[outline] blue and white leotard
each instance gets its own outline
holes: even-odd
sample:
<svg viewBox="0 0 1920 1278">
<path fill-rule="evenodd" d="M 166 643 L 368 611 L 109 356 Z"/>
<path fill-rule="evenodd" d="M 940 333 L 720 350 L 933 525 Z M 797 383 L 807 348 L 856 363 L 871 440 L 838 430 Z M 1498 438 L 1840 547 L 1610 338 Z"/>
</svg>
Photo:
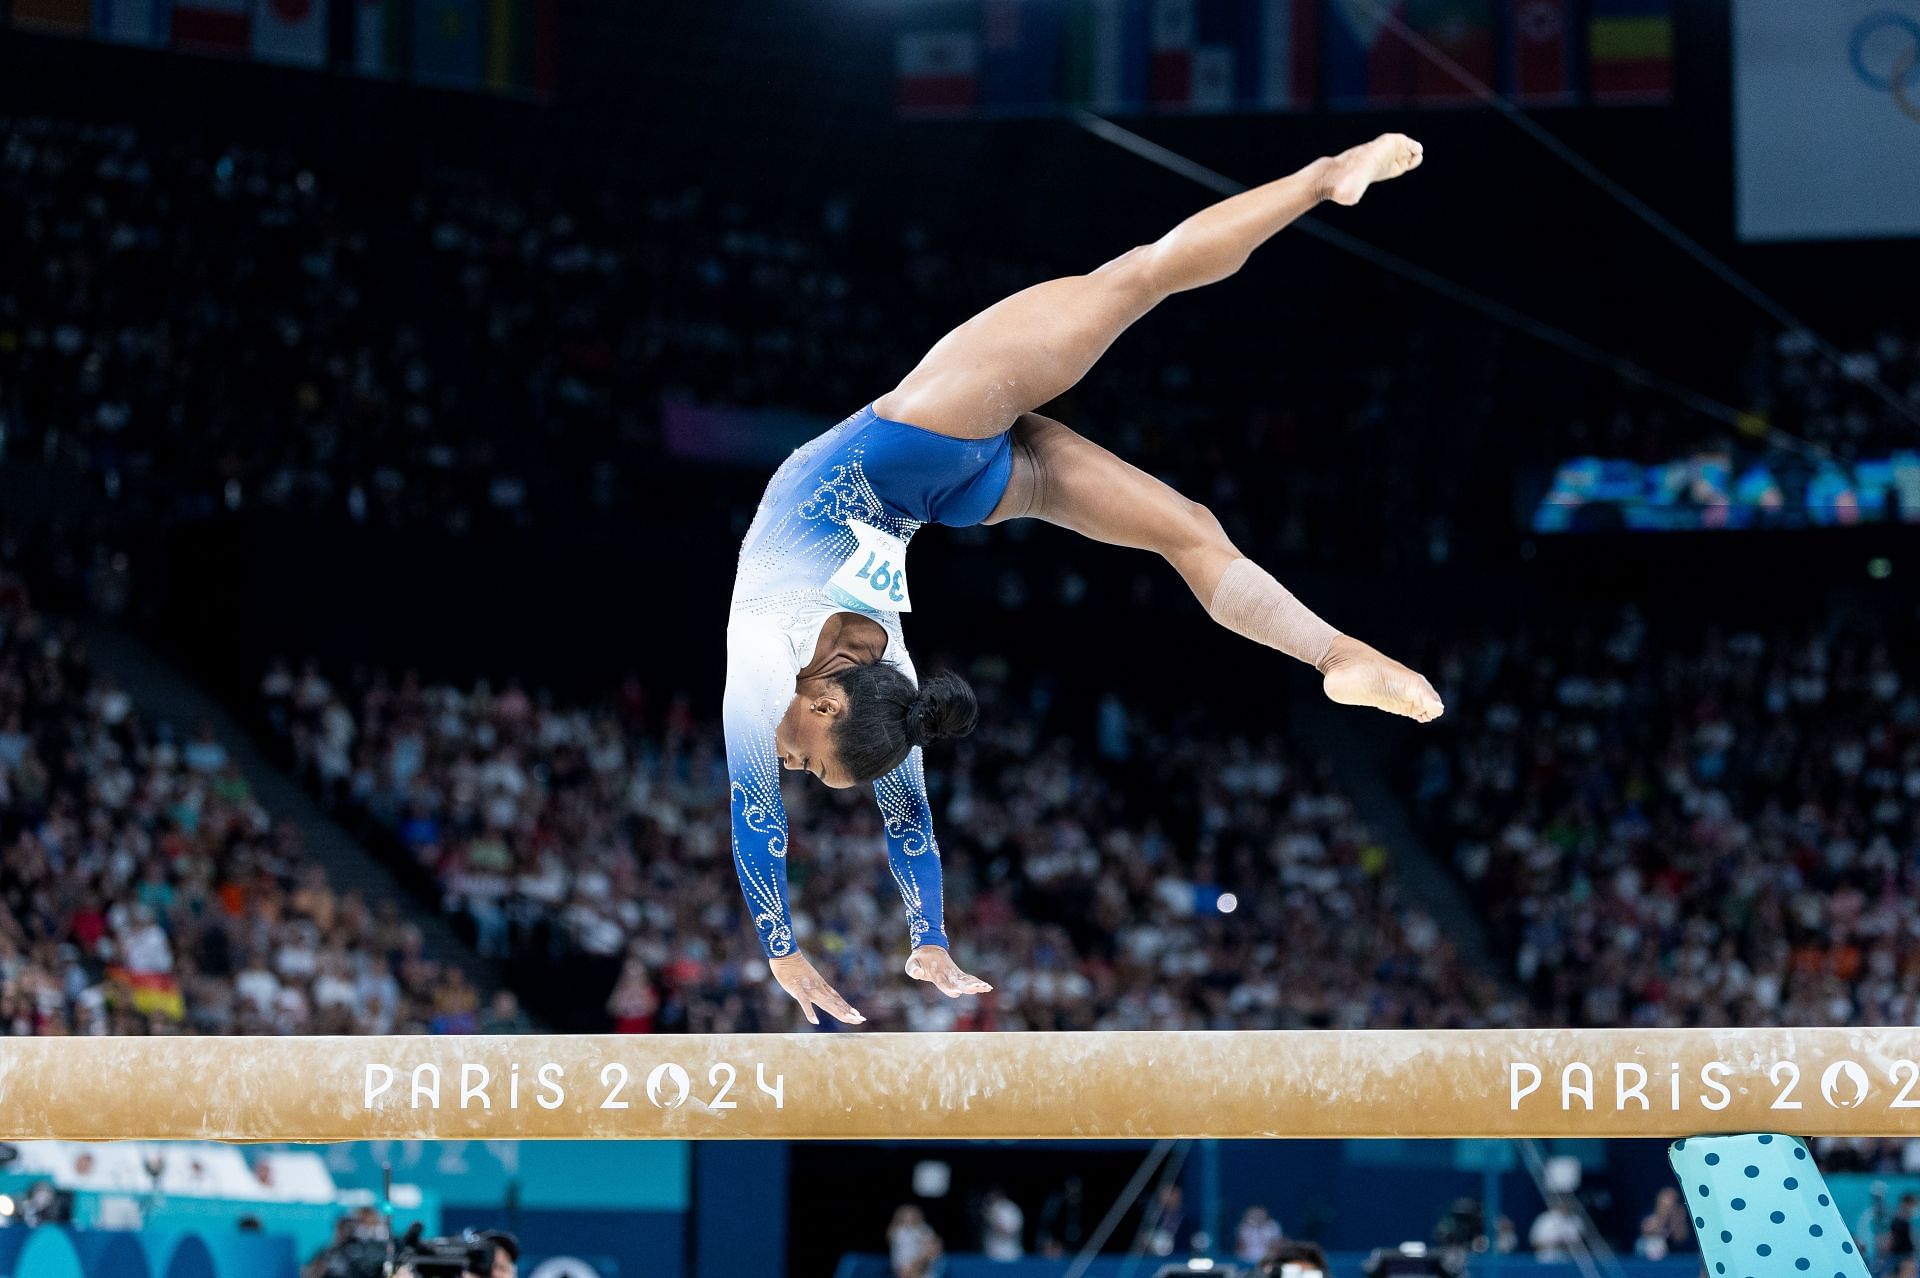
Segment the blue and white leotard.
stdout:
<svg viewBox="0 0 1920 1278">
<path fill-rule="evenodd" d="M 906 543 L 923 523 L 967 527 L 987 519 L 1005 491 L 1012 468 L 1010 435 L 965 441 L 880 417 L 868 406 L 794 452 L 772 477 L 741 549 L 728 627 L 728 669 L 723 711 L 731 794 L 732 848 L 738 877 L 763 950 L 772 959 L 795 951 L 786 869 L 788 830 L 779 788 L 781 768 L 774 744 L 775 729 L 795 692 L 796 675 L 811 660 L 823 625 L 836 612 L 854 612 L 879 622 L 888 637 L 883 657 L 918 685 L 900 625 L 900 611 L 910 606 L 904 563 Z M 939 854 L 926 793 L 921 749 L 915 748 L 898 768 L 875 781 L 889 863 L 906 907 L 910 946 L 945 945 Z"/>
</svg>

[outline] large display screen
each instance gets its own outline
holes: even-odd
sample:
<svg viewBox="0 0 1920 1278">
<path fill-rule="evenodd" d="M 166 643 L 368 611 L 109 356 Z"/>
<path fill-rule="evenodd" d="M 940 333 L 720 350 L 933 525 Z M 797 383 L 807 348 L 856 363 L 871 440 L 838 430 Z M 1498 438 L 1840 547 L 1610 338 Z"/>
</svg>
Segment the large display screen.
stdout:
<svg viewBox="0 0 1920 1278">
<path fill-rule="evenodd" d="M 1780 455 L 1741 460 L 1728 453 L 1702 453 L 1659 464 L 1593 457 L 1572 458 L 1559 466 L 1531 516 L 1532 531 L 1543 533 L 1819 527 L 1840 527 L 1876 523 L 1920 524 L 1920 451 L 1902 451 L 1884 457 L 1851 462 Z"/>
</svg>

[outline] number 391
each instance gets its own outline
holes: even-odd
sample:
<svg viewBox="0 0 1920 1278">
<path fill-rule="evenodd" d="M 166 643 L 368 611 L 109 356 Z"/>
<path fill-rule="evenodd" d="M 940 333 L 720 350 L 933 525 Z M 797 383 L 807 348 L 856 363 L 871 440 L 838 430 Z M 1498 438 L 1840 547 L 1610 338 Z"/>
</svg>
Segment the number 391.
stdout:
<svg viewBox="0 0 1920 1278">
<path fill-rule="evenodd" d="M 896 602 L 904 601 L 904 571 L 891 569 L 890 560 L 882 560 L 876 565 L 877 552 L 869 551 L 866 562 L 855 574 L 865 580 L 876 590 Z"/>
</svg>

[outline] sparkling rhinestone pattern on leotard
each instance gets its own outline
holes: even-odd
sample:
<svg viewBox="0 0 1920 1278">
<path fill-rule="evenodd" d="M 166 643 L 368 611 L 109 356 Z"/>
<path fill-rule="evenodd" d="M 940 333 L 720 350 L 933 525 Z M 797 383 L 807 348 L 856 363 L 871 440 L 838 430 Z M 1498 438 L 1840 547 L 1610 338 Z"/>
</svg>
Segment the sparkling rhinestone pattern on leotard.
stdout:
<svg viewBox="0 0 1920 1278">
<path fill-rule="evenodd" d="M 790 835 L 780 792 L 781 765 L 774 744 L 775 728 L 794 694 L 796 675 L 811 657 L 821 628 L 833 613 L 848 610 L 828 593 L 827 582 L 858 545 L 847 521 L 857 519 L 907 542 L 920 525 L 889 507 L 869 482 L 863 462 L 867 445 L 862 428 L 872 416 L 859 413 L 794 452 L 771 479 L 741 549 L 728 628 L 728 669 L 723 714 L 730 778 L 733 857 L 741 888 L 763 949 L 769 957 L 784 957 L 797 949 L 785 872 Z M 904 901 L 911 943 L 945 945 L 939 856 L 926 795 L 921 751 L 916 748 L 900 767 L 875 782 L 890 869 Z M 918 683 L 896 612 L 867 612 L 888 634 L 884 659 Z"/>
</svg>

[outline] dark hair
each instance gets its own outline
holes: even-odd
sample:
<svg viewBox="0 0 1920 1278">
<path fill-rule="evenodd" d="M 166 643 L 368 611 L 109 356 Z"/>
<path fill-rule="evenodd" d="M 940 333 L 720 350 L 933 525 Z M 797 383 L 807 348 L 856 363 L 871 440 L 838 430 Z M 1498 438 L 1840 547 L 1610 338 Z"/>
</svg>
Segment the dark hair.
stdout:
<svg viewBox="0 0 1920 1278">
<path fill-rule="evenodd" d="M 833 676 L 847 700 L 847 710 L 832 727 L 831 740 L 842 767 L 857 783 L 871 781 L 899 767 L 912 749 L 943 738 L 963 736 L 973 731 L 979 714 L 976 697 L 964 678 L 947 671 L 930 676 L 918 689 L 898 668 L 882 661 L 845 668 Z"/>
<path fill-rule="evenodd" d="M 1309 1241 L 1290 1239 L 1282 1239 L 1270 1252 L 1261 1267 L 1260 1274 L 1278 1278 L 1288 1264 L 1297 1264 L 1326 1273 L 1330 1269 L 1325 1251 L 1317 1244 Z"/>
<path fill-rule="evenodd" d="M 520 1245 L 516 1236 L 509 1232 L 498 1230 L 488 1230 L 478 1233 L 475 1237 L 476 1251 L 483 1247 L 490 1248 L 488 1259 L 490 1265 L 493 1251 L 503 1252 L 516 1263 L 520 1260 Z"/>
</svg>

